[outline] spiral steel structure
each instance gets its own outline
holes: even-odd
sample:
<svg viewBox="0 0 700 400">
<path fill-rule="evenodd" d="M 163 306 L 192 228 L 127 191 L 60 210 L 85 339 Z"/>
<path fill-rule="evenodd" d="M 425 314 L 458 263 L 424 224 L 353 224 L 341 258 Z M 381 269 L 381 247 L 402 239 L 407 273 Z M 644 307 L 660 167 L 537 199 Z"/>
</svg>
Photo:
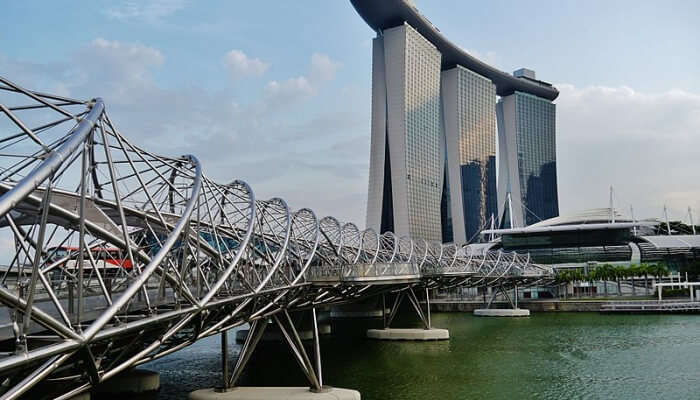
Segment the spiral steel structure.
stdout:
<svg viewBox="0 0 700 400">
<path fill-rule="evenodd" d="M 138 147 L 116 128 L 100 98 L 84 101 L 24 89 L 0 77 L 0 232 L 10 263 L 1 270 L 0 301 L 0 395 L 3 400 L 27 397 L 68 399 L 128 369 L 176 351 L 200 339 L 246 323 L 268 318 L 279 312 L 347 302 L 389 291 L 399 291 L 415 286 L 434 288 L 538 283 L 552 278 L 551 270 L 531 263 L 526 256 L 502 253 L 474 254 L 466 247 L 427 242 L 359 228 L 331 217 L 318 218 L 310 208 L 291 211 L 283 199 L 257 200 L 248 184 L 238 180 L 223 185 L 206 177 L 196 156 L 166 157 Z"/>
</svg>

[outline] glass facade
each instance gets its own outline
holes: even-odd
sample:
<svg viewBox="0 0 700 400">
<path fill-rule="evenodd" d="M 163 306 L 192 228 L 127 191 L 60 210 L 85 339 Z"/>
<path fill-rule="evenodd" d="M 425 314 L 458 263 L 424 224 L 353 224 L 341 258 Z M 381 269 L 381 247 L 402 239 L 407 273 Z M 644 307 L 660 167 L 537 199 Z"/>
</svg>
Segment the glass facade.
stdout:
<svg viewBox="0 0 700 400">
<path fill-rule="evenodd" d="M 502 237 L 502 248 L 507 251 L 538 248 L 567 247 L 573 247 L 618 246 L 618 245 L 627 246 L 633 239 L 631 231 L 627 227 L 622 229 L 580 230 L 575 230 L 555 232 L 543 232 L 520 234 L 504 234 Z"/>
<path fill-rule="evenodd" d="M 443 188 L 441 200 L 441 220 L 442 242 L 445 243 L 455 243 L 453 227 L 453 219 L 451 209 L 451 198 L 449 182 L 449 174 L 447 165 L 446 163 L 444 170 Z"/>
<path fill-rule="evenodd" d="M 441 237 L 440 218 L 440 206 L 442 187 L 442 164 L 440 118 L 440 77 L 441 55 L 437 49 L 414 29 L 408 25 L 404 25 L 406 34 L 405 49 L 405 155 L 406 185 L 408 216 L 408 232 L 411 237 L 439 241 Z"/>
<path fill-rule="evenodd" d="M 551 101 L 528 94 L 516 92 L 500 99 L 497 106 L 499 147 L 499 159 L 498 202 L 501 213 L 501 227 L 518 227 L 530 225 L 539 221 L 558 216 L 558 199 L 556 165 L 555 111 L 556 107 Z"/>
<path fill-rule="evenodd" d="M 495 111 L 496 91 L 495 87 L 491 81 L 462 67 L 458 67 L 457 84 L 458 148 L 461 184 L 462 202 L 466 241 L 470 241 L 477 236 L 479 232 L 487 226 L 492 215 L 496 216 L 497 201 L 496 196 L 496 118 Z"/>
<path fill-rule="evenodd" d="M 555 232 L 544 232 L 521 234 L 503 234 L 501 243 L 503 251 L 514 251 L 530 255 L 532 261 L 536 263 L 551 264 L 597 262 L 622 262 L 629 261 L 632 256 L 632 250 L 629 244 L 633 239 L 632 232 L 627 228 L 622 229 L 582 230 L 575 230 Z"/>
<path fill-rule="evenodd" d="M 558 204 L 556 166 L 555 125 L 555 105 L 548 100 L 524 93 L 515 92 L 515 116 L 519 182 L 522 202 L 522 211 L 526 226 L 558 215 Z"/>
<path fill-rule="evenodd" d="M 451 221 L 443 217 L 443 231 L 445 224 L 449 224 L 453 232 L 452 236 L 443 233 L 443 240 L 451 238 L 458 243 L 466 243 L 477 239 L 480 231 L 490 225 L 491 217 L 497 218 L 496 159 L 496 87 L 491 81 L 461 66 L 457 66 L 442 73 L 442 93 L 445 143 L 447 162 L 445 191 L 450 193 Z"/>
</svg>

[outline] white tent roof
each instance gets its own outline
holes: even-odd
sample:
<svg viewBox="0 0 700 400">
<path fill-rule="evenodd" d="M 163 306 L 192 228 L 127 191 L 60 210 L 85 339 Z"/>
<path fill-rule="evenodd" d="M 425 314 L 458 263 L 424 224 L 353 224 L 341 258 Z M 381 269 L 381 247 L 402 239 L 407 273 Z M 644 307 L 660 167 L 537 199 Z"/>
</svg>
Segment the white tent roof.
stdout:
<svg viewBox="0 0 700 400">
<path fill-rule="evenodd" d="M 700 248 L 700 235 L 659 235 L 655 236 L 642 236 L 641 238 L 658 248 L 692 248 L 696 247 Z"/>
</svg>

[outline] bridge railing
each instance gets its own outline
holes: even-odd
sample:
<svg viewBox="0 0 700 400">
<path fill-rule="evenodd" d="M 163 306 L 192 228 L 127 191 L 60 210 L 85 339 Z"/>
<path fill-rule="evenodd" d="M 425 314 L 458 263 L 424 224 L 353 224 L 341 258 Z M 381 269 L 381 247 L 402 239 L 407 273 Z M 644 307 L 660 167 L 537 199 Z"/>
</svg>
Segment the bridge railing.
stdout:
<svg viewBox="0 0 700 400">
<path fill-rule="evenodd" d="M 368 279 L 392 279 L 419 278 L 421 275 L 421 271 L 415 263 L 376 263 L 372 264 L 365 264 L 343 265 L 343 280 L 351 279 L 355 280 Z"/>
</svg>

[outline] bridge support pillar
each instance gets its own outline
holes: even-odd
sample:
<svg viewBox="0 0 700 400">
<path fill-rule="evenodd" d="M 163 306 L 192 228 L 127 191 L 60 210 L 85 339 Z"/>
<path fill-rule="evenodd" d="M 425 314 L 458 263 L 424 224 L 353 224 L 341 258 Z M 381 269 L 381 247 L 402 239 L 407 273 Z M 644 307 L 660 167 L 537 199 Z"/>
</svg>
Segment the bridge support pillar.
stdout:
<svg viewBox="0 0 700 400">
<path fill-rule="evenodd" d="M 313 319 L 308 318 L 310 313 L 295 312 L 290 314 L 295 323 L 300 338 L 304 341 L 313 340 L 315 331 L 313 323 Z M 332 330 L 330 321 L 328 317 L 329 312 L 320 311 L 317 320 L 317 329 L 320 335 L 330 335 Z M 261 339 L 262 342 L 273 342 L 286 341 L 280 329 L 273 325 L 266 330 Z M 241 329 L 236 332 L 235 339 L 237 343 L 243 343 L 246 339 L 249 333 L 249 329 Z"/>
<path fill-rule="evenodd" d="M 106 395 L 113 396 L 118 395 L 141 394 L 156 393 L 160 388 L 160 373 L 144 369 L 130 369 L 112 378 L 99 385 L 95 390 L 98 395 Z"/>
<path fill-rule="evenodd" d="M 518 286 L 516 281 L 513 290 L 513 299 L 508 295 L 508 291 L 501 285 L 496 290 L 492 292 L 491 297 L 485 309 L 476 309 L 472 312 L 475 316 L 496 317 L 523 317 L 530 316 L 530 310 L 518 308 Z M 511 306 L 511 309 L 491 309 L 490 307 L 496 297 L 500 293 L 507 299 Z"/>
<path fill-rule="evenodd" d="M 328 388 L 325 392 L 319 393 L 311 392 L 308 387 L 237 387 L 226 392 L 218 392 L 213 389 L 205 389 L 192 392 L 188 395 L 189 400 L 284 400 L 288 399 L 293 400 L 360 400 L 361 396 L 359 392 L 354 390 L 335 388 Z"/>
<path fill-rule="evenodd" d="M 372 298 L 368 298 L 354 303 L 332 306 L 330 310 L 330 316 L 335 319 L 358 318 L 385 318 L 386 314 L 391 310 L 387 309 L 386 304 L 382 302 L 382 299 Z"/>
<path fill-rule="evenodd" d="M 391 328 L 387 328 L 385 329 L 371 329 L 367 330 L 367 337 L 371 339 L 394 341 L 421 341 L 444 340 L 449 340 L 449 331 L 446 329 L 441 329 L 433 328 L 429 329 Z"/>
<path fill-rule="evenodd" d="M 228 364 L 227 339 L 222 332 L 222 369 L 224 382 L 222 387 L 199 390 L 189 393 L 189 400 L 274 400 L 279 399 L 316 400 L 335 399 L 360 400 L 360 393 L 353 390 L 333 388 L 323 385 L 319 330 L 316 309 L 312 308 L 311 312 L 312 318 L 313 360 L 309 357 L 295 325 L 288 311 L 284 309 L 279 313 L 275 313 L 265 319 L 258 319 L 251 322 L 249 331 L 242 346 L 230 378 L 228 376 Z M 235 386 L 255 348 L 263 336 L 269 321 L 274 321 L 291 350 L 295 359 L 311 384 L 311 387 L 241 387 Z"/>
<path fill-rule="evenodd" d="M 416 341 L 439 340 L 445 340 L 449 339 L 449 331 L 446 329 L 437 329 L 432 327 L 429 294 L 429 289 L 426 287 L 424 291 L 427 310 L 423 310 L 413 288 L 404 289 L 398 293 L 388 316 L 385 315 L 383 319 L 384 324 L 382 329 L 369 329 L 366 334 L 368 338 L 380 340 L 412 340 Z M 390 328 L 391 323 L 396 315 L 404 298 L 408 298 L 423 324 L 425 328 L 409 329 L 402 329 Z M 382 304 L 385 304 L 385 296 L 382 294 Z"/>
</svg>

